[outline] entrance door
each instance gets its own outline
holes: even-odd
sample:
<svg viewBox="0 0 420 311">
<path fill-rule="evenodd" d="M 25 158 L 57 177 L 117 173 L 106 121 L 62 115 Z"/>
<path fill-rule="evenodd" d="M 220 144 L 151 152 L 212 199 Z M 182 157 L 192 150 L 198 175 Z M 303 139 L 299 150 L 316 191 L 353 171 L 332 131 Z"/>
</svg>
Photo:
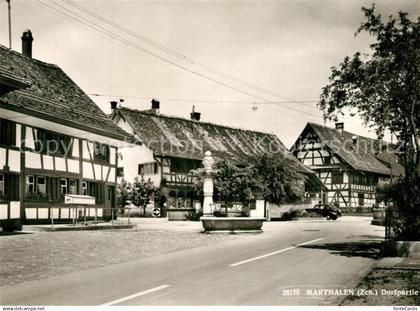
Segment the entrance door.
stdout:
<svg viewBox="0 0 420 311">
<path fill-rule="evenodd" d="M 115 187 L 113 186 L 106 186 L 105 206 L 105 209 L 110 212 L 109 213 L 110 217 L 112 214 L 115 220 L 117 218 L 115 206 Z"/>
</svg>

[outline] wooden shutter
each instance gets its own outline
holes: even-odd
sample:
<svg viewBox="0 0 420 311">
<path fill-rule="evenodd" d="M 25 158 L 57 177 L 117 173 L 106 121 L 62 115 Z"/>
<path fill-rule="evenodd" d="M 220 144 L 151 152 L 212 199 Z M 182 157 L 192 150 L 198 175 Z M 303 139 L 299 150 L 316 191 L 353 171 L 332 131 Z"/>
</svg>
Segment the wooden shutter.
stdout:
<svg viewBox="0 0 420 311">
<path fill-rule="evenodd" d="M 55 202 L 60 201 L 61 197 L 60 188 L 60 181 L 58 177 L 49 177 L 49 184 L 48 182 L 49 189 L 47 189 L 48 194 L 49 193 L 51 200 Z"/>
<path fill-rule="evenodd" d="M 5 119 L 1 119 L 0 122 L 0 143 L 2 144 L 15 146 L 16 144 L 16 123 Z"/>
<path fill-rule="evenodd" d="M 99 197 L 100 198 L 99 201 L 101 204 L 105 202 L 105 184 L 103 183 L 98 183 Z"/>
<path fill-rule="evenodd" d="M 5 174 L 5 190 L 6 198 L 11 201 L 19 201 L 20 199 L 20 175 L 16 174 Z"/>
</svg>

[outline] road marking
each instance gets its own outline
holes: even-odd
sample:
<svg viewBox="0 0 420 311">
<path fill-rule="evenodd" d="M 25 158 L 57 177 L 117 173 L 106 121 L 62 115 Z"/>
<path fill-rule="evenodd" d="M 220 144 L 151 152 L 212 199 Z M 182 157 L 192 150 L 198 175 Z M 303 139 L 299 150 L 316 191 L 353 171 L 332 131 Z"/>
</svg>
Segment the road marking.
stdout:
<svg viewBox="0 0 420 311">
<path fill-rule="evenodd" d="M 154 292 L 170 287 L 170 285 L 163 285 L 158 287 L 157 287 L 144 291 L 118 299 L 101 305 L 99 306 L 111 306 L 120 303 L 124 301 L 130 300 L 134 298 L 138 297 Z"/>
<path fill-rule="evenodd" d="M 325 239 L 323 238 L 319 238 L 313 240 L 298 244 L 294 246 L 285 248 L 277 251 L 272 252 L 267 254 L 252 258 L 242 261 L 228 265 L 231 267 L 234 267 L 240 265 L 250 262 L 265 258 L 271 256 L 281 253 L 285 252 L 292 249 L 318 241 Z"/>
</svg>

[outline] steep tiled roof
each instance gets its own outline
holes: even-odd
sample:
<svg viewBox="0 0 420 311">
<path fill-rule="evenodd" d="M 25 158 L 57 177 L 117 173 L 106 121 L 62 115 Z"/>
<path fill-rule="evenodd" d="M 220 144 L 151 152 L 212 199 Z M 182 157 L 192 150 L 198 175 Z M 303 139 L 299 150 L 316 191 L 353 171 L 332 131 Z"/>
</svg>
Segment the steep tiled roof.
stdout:
<svg viewBox="0 0 420 311">
<path fill-rule="evenodd" d="M 390 147 L 390 144 L 383 141 L 378 142 L 377 140 L 345 131 L 341 132 L 335 129 L 315 123 L 308 123 L 307 126 L 311 127 L 320 139 L 322 143 L 326 145 L 331 150 L 349 165 L 357 170 L 372 172 L 386 175 L 390 175 L 390 166 L 392 166 L 392 174 L 398 176 L 404 174 L 404 168 L 397 161 L 397 157 Z M 353 145 L 353 137 L 357 136 L 357 142 Z"/>
<path fill-rule="evenodd" d="M 25 89 L 10 92 L 0 98 L 0 107 L 12 110 L 16 110 L 26 113 L 53 120 L 55 122 L 60 123 L 100 134 L 104 136 L 124 140 L 124 137 L 132 137 L 113 123 L 105 114 L 58 66 L 42 62 L 25 56 L 0 45 L 0 74 L 6 78 L 13 77 L 15 80 L 24 82 L 30 86 Z"/>
<path fill-rule="evenodd" d="M 268 153 L 279 152 L 301 167 L 302 171 L 308 173 L 313 172 L 297 160 L 281 142 L 276 135 L 272 134 L 235 128 L 203 122 L 198 122 L 173 116 L 156 115 L 148 111 L 142 111 L 129 109 L 124 107 L 118 109 L 119 114 L 128 122 L 144 144 L 154 151 L 154 154 L 195 159 L 202 159 L 205 151 L 210 150 L 215 157 L 232 159 L 235 163 L 242 163 L 250 156 L 260 155 L 264 153 Z"/>
</svg>

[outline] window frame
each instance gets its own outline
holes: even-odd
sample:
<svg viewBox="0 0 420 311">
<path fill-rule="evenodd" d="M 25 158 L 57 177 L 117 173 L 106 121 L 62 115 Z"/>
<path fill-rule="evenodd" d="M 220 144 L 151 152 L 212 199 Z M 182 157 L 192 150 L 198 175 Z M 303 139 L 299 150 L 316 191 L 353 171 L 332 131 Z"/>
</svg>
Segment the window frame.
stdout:
<svg viewBox="0 0 420 311">
<path fill-rule="evenodd" d="M 86 181 L 82 181 L 82 195 L 88 195 L 88 182 Z"/>
<path fill-rule="evenodd" d="M 344 172 L 335 170 L 334 170 L 332 171 L 331 172 L 331 184 L 343 184 L 344 182 Z"/>
<path fill-rule="evenodd" d="M 60 193 L 61 195 L 65 195 L 68 194 L 68 182 L 67 178 L 60 178 Z M 65 189 L 65 192 L 62 190 Z M 64 180 L 64 185 L 63 183 Z"/>
<path fill-rule="evenodd" d="M 75 179 L 69 179 L 68 182 L 68 194 L 78 194 L 78 181 Z M 70 184 L 74 183 L 74 186 L 73 186 Z"/>
<path fill-rule="evenodd" d="M 4 173 L 0 173 L 0 200 L 5 198 L 5 175 Z"/>
<path fill-rule="evenodd" d="M 36 183 L 35 187 L 36 189 L 36 193 L 40 193 L 44 195 L 47 195 L 47 177 L 45 176 L 36 176 Z M 39 187 L 40 185 L 44 186 L 44 191 L 41 191 Z M 40 183 L 40 180 L 43 180 L 43 183 Z"/>
<path fill-rule="evenodd" d="M 110 161 L 110 146 L 105 144 L 94 142 L 93 143 L 93 160 L 97 162 L 108 163 L 109 165 Z"/>
</svg>

